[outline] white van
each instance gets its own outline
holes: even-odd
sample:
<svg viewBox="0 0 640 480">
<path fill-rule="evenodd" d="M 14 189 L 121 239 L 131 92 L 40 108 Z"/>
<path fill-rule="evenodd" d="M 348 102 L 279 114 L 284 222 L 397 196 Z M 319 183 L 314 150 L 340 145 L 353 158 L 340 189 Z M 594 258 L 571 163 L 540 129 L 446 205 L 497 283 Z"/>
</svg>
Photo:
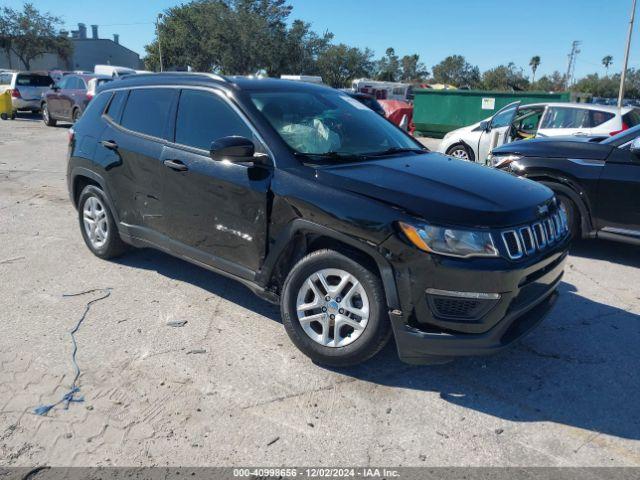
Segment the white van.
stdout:
<svg viewBox="0 0 640 480">
<path fill-rule="evenodd" d="M 110 65 L 95 65 L 94 69 L 94 73 L 100 75 L 105 75 L 113 77 L 122 77 L 127 75 L 136 74 L 136 70 L 126 67 Z"/>
</svg>

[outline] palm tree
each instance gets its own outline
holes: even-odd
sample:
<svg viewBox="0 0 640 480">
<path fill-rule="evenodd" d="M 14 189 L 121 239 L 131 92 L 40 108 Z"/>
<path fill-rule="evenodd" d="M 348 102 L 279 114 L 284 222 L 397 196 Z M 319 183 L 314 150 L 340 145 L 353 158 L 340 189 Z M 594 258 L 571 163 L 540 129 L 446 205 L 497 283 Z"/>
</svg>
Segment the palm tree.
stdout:
<svg viewBox="0 0 640 480">
<path fill-rule="evenodd" d="M 608 72 L 609 68 L 613 62 L 613 58 L 611 55 L 607 55 L 602 59 L 602 63 L 606 70 L 606 75 L 608 78 Z"/>
<path fill-rule="evenodd" d="M 531 68 L 532 72 L 532 79 L 531 83 L 534 84 L 535 80 L 536 71 L 541 62 L 541 57 L 536 55 L 532 57 L 529 64 Z"/>
</svg>

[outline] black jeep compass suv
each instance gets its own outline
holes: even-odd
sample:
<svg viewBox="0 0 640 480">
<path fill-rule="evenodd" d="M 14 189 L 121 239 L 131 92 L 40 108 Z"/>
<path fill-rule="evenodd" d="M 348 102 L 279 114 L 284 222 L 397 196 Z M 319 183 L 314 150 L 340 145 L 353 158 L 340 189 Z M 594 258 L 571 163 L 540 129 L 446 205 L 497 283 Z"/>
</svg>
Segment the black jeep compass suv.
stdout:
<svg viewBox="0 0 640 480">
<path fill-rule="evenodd" d="M 566 217 L 548 187 L 485 167 L 430 152 L 401 130 L 345 93 L 322 86 L 280 80 L 179 73 L 138 75 L 105 85 L 70 134 L 68 185 L 85 242 L 94 254 L 105 259 L 121 254 L 127 245 L 156 248 L 237 280 L 267 300 L 280 303 L 284 326 L 294 344 L 316 362 L 336 366 L 355 364 L 374 356 L 393 334 L 401 360 L 411 363 L 438 363 L 456 356 L 492 353 L 512 343 L 535 327 L 554 303 L 563 271 L 569 238 Z"/>
</svg>

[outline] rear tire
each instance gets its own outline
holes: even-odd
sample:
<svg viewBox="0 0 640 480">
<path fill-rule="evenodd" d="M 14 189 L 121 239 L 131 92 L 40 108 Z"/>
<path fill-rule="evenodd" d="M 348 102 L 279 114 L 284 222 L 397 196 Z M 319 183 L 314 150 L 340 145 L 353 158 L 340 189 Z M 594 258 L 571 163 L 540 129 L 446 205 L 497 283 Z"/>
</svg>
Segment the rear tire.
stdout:
<svg viewBox="0 0 640 480">
<path fill-rule="evenodd" d="M 382 349 L 391 336 L 391 331 L 382 284 L 376 272 L 365 264 L 336 251 L 326 249 L 313 252 L 302 259 L 292 268 L 284 283 L 281 300 L 281 311 L 285 330 L 294 344 L 307 356 L 316 363 L 334 367 L 346 367 L 361 363 L 371 358 Z M 313 321 L 303 320 L 310 317 L 318 318 Z"/>
<path fill-rule="evenodd" d="M 52 127 L 56 126 L 57 122 L 57 120 L 51 118 L 47 103 L 43 103 L 41 111 L 42 111 L 42 117 L 43 121 L 46 126 Z"/>
<path fill-rule="evenodd" d="M 473 162 L 475 161 L 475 157 L 472 151 L 465 145 L 461 143 L 458 143 L 453 145 L 447 149 L 446 154 L 453 157 L 458 159 L 465 160 Z"/>
<path fill-rule="evenodd" d="M 121 255 L 127 250 L 127 246 L 120 238 L 115 220 L 106 200 L 104 192 L 98 187 L 94 185 L 87 185 L 80 194 L 78 205 L 79 224 L 83 238 L 88 248 L 97 256 L 103 259 L 108 259 L 117 257 Z"/>
</svg>

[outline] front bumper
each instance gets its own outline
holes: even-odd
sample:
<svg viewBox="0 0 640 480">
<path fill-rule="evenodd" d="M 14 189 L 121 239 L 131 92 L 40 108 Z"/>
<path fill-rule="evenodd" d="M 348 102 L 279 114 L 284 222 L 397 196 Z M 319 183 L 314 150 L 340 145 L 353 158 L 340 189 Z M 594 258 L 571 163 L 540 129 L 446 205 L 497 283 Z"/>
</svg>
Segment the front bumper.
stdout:
<svg viewBox="0 0 640 480">
<path fill-rule="evenodd" d="M 520 262 L 513 262 L 501 259 L 454 260 L 422 255 L 422 259 L 417 258 L 404 259 L 401 266 L 396 266 L 396 279 L 401 298 L 402 312 L 389 312 L 400 359 L 406 363 L 417 364 L 444 363 L 457 356 L 484 355 L 497 352 L 513 344 L 535 328 L 552 308 L 558 297 L 557 288 L 562 278 L 569 240 L 568 236 L 541 256 Z M 453 291 L 499 293 L 500 299 L 480 310 L 480 316 L 463 319 L 439 315 L 426 292 L 430 288 Z"/>
</svg>

